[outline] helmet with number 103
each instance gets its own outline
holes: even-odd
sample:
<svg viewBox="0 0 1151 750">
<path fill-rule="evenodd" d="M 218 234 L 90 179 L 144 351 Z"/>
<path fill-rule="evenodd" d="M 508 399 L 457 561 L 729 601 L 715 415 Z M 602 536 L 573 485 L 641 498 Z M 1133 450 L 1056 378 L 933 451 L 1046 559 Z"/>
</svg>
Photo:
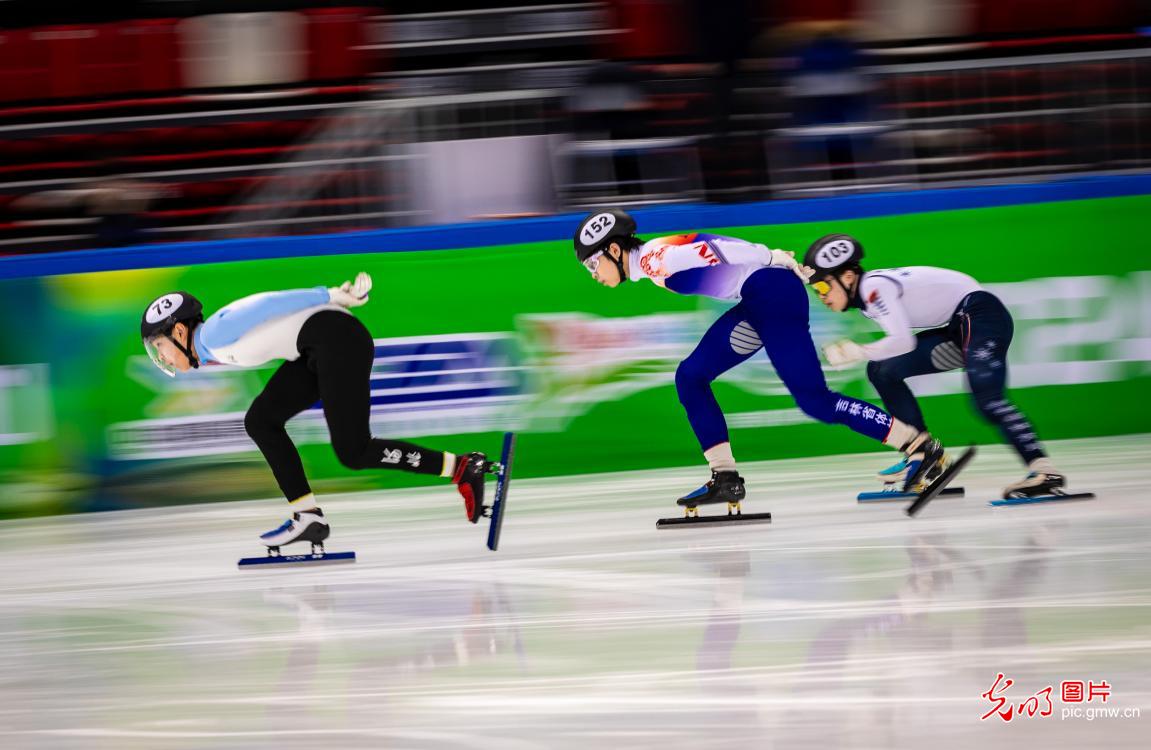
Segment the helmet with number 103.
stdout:
<svg viewBox="0 0 1151 750">
<path fill-rule="evenodd" d="M 809 248 L 804 257 L 803 264 L 814 271 L 810 278 L 811 283 L 831 276 L 837 276 L 845 270 L 859 270 L 861 261 L 864 256 L 864 248 L 858 240 L 848 234 L 830 234 L 816 240 Z"/>
</svg>

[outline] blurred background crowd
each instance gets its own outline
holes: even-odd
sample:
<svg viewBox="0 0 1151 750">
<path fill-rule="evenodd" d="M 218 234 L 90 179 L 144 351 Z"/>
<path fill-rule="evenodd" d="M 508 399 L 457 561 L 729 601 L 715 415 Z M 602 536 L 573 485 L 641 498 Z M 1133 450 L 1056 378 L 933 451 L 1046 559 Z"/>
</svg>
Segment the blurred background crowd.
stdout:
<svg viewBox="0 0 1151 750">
<path fill-rule="evenodd" d="M 319 2 L 302 0 L 0 0 L 0 254 L 240 237 L 330 232 L 548 214 L 605 205 L 780 199 L 1145 169 L 1151 164 L 1151 0 L 556 0 Z"/>
</svg>

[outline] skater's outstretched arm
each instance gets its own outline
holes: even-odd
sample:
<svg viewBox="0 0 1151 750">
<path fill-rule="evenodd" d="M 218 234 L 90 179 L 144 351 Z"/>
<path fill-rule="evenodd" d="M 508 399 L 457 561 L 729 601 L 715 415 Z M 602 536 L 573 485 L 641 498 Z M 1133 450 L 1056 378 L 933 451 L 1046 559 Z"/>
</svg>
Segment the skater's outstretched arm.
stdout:
<svg viewBox="0 0 1151 750">
<path fill-rule="evenodd" d="M 868 316 L 877 322 L 885 333 L 885 337 L 873 343 L 862 345 L 861 349 L 867 360 L 882 360 L 908 353 L 915 348 L 916 342 L 909 315 L 903 302 L 901 290 L 896 282 L 886 278 L 867 275 L 861 283 L 860 299 Z"/>
</svg>

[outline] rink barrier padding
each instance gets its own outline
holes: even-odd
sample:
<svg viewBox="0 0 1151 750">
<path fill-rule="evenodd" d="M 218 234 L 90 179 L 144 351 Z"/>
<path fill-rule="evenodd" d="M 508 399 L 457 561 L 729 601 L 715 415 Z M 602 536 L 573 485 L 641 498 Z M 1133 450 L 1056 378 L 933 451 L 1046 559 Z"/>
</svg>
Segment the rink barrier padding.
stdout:
<svg viewBox="0 0 1151 750">
<path fill-rule="evenodd" d="M 168 378 L 153 367 L 139 341 L 140 310 L 160 293 L 176 288 L 194 291 L 209 311 L 256 291 L 335 285 L 365 270 L 377 278 L 372 303 L 354 311 L 376 340 L 372 380 L 372 430 L 459 453 L 518 432 L 516 480 L 699 464 L 699 452 L 676 398 L 673 371 L 728 303 L 675 295 L 645 283 L 611 291 L 594 284 L 573 260 L 568 219 L 553 218 L 478 225 L 102 251 L 0 260 L 0 271 L 12 276 L 41 266 L 52 274 L 0 280 L 0 317 L 13 322 L 0 344 L 0 468 L 10 490 L 0 493 L 0 518 L 275 496 L 276 486 L 244 428 L 244 413 L 274 369 L 207 368 L 189 377 Z M 1039 186 L 927 191 L 907 197 L 865 196 L 728 206 L 664 207 L 644 214 L 643 237 L 662 227 L 707 230 L 801 252 L 811 240 L 834 229 L 864 237 L 874 268 L 927 263 L 969 272 L 1010 307 L 1016 326 L 1011 352 L 1011 398 L 1035 423 L 1042 441 L 1143 432 L 1151 425 L 1151 351 L 1151 257 L 1138 242 L 1151 207 L 1151 194 L 922 213 L 946 195 L 969 202 L 1086 196 L 1135 191 L 1151 179 L 1095 179 Z M 741 462 L 876 451 L 875 441 L 808 419 L 783 392 L 767 357 L 755 356 L 716 383 Z M 349 472 L 331 451 L 322 412 L 314 405 L 288 426 L 320 493 L 420 486 L 425 478 L 400 472 Z M 922 407 L 950 444 L 1000 444 L 1002 437 L 974 413 L 960 372 L 925 378 Z M 862 316 L 836 315 L 812 303 L 812 330 L 818 344 L 844 338 L 868 341 L 878 333 Z M 863 368 L 826 373 L 833 391 L 874 400 Z M 97 273 L 68 273 L 75 259 L 143 265 L 149 253 L 164 253 L 156 267 Z M 804 223 L 819 211 L 878 212 L 886 204 L 912 213 L 848 221 Z M 200 264 L 207 257 L 235 261 L 243 247 L 283 258 Z M 527 230 L 559 239 L 524 244 Z M 455 248 L 430 252 L 395 252 L 418 245 Z M 199 480 L 210 467 L 213 482 Z"/>
</svg>

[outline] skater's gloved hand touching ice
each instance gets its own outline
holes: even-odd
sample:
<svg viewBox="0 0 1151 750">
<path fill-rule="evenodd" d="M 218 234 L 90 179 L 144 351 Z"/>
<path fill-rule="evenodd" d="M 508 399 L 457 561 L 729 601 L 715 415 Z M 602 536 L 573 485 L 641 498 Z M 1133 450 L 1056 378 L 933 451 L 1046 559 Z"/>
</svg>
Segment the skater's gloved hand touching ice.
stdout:
<svg viewBox="0 0 1151 750">
<path fill-rule="evenodd" d="M 357 307 L 368 303 L 369 293 L 372 287 L 372 281 L 370 275 L 365 272 L 360 272 L 353 281 L 346 281 L 341 286 L 329 288 L 329 297 L 331 302 L 347 308 Z"/>
<path fill-rule="evenodd" d="M 770 251 L 771 257 L 771 266 L 790 269 L 807 284 L 809 274 L 805 274 L 801 265 L 796 261 L 794 252 L 775 249 Z"/>
<path fill-rule="evenodd" d="M 824 356 L 829 365 L 836 367 L 845 367 L 867 359 L 862 346 L 849 340 L 842 340 L 823 347 Z"/>
</svg>

